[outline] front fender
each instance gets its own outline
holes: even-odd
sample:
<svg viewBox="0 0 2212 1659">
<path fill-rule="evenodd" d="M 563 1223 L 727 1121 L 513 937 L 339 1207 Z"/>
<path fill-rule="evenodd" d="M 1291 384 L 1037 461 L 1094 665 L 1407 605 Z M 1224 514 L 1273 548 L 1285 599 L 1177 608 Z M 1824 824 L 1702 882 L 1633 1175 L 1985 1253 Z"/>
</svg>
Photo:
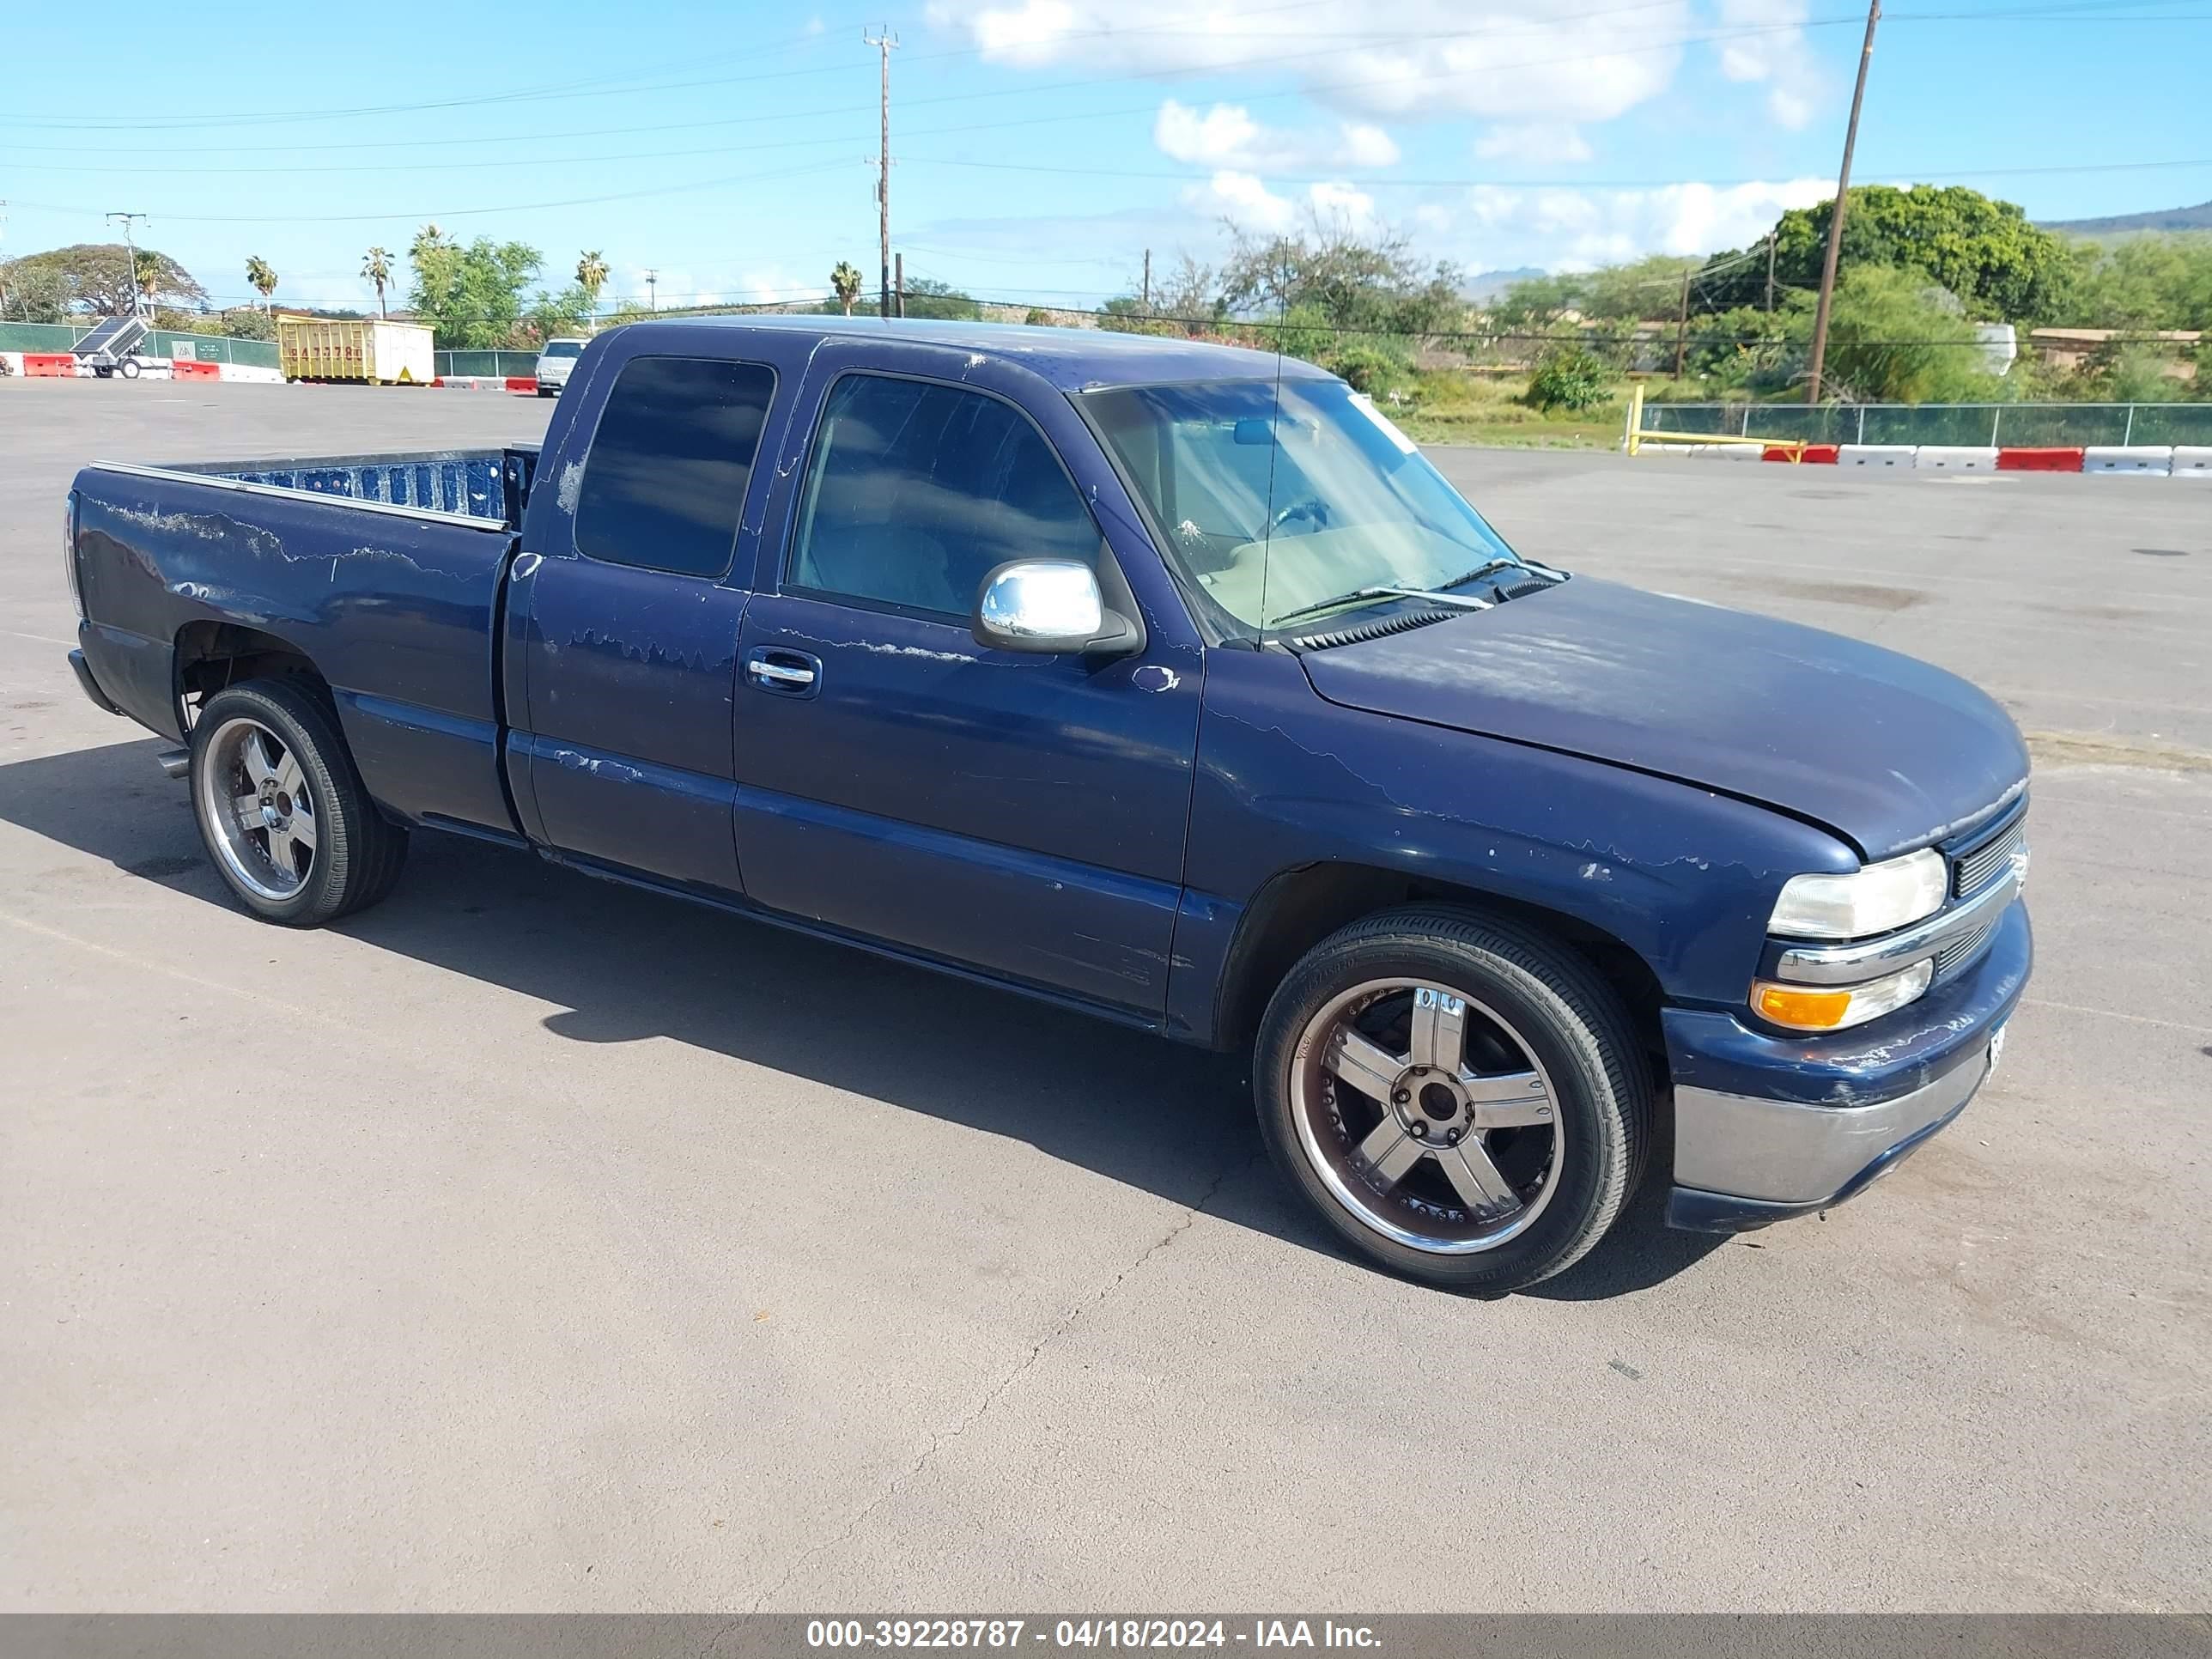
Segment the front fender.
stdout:
<svg viewBox="0 0 2212 1659">
<path fill-rule="evenodd" d="M 1210 653 L 1186 867 L 1188 897 L 1176 934 L 1170 1023 L 1210 1033 L 1213 997 L 1244 908 L 1279 872 L 1325 862 L 1376 867 L 1423 884 L 1456 887 L 1566 916 L 1620 940 L 1645 963 L 1670 1003 L 1720 1007 L 1740 1004 L 1759 960 L 1774 900 L 1790 875 L 1856 868 L 1854 853 L 1827 831 L 1753 804 L 1611 763 L 1332 704 L 1313 692 L 1294 658 L 1271 653 L 1224 650 Z"/>
</svg>

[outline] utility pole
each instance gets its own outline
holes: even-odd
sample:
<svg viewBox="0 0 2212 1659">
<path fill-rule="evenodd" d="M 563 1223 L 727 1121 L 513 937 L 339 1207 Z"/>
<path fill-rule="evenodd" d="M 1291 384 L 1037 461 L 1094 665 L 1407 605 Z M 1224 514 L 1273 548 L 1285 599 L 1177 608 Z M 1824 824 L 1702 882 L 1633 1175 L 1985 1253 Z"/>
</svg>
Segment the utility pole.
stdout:
<svg viewBox="0 0 2212 1659">
<path fill-rule="evenodd" d="M 1147 314 L 1151 309 L 1151 294 L 1152 252 L 1148 246 L 1144 250 L 1143 261 L 1143 274 L 1141 288 L 1141 306 Z"/>
<path fill-rule="evenodd" d="M 653 313 L 657 313 L 657 270 L 648 269 L 644 273 L 649 293 L 649 308 Z"/>
<path fill-rule="evenodd" d="M 872 36 L 864 33 L 864 43 L 878 49 L 881 61 L 880 125 L 878 193 L 879 207 L 880 289 L 880 314 L 886 319 L 892 315 L 891 260 L 889 198 L 889 180 L 890 167 L 889 55 L 897 46 L 897 39 L 886 24 L 880 33 Z"/>
<path fill-rule="evenodd" d="M 1765 298 L 1765 310 L 1771 314 L 1774 308 L 1775 288 L 1775 270 L 1777 237 L 1773 229 L 1767 235 L 1768 252 Z"/>
<path fill-rule="evenodd" d="M 895 314 L 901 319 L 905 318 L 905 290 L 903 276 L 903 258 L 902 252 L 894 255 L 894 285 Z"/>
<path fill-rule="evenodd" d="M 1851 161 L 1878 21 L 1881 16 L 1881 0 L 1869 0 L 1867 25 L 1845 136 L 1837 191 L 1831 218 L 1817 303 L 1806 402 L 1812 405 L 1820 403 L 1826 349 L 1850 179 Z"/>
<path fill-rule="evenodd" d="M 1692 271 L 1686 270 L 1683 275 L 1674 362 L 1673 379 L 1678 381 L 1683 377 L 1685 365 L 1686 319 L 1688 312 Z"/>
<path fill-rule="evenodd" d="M 134 319 L 140 315 L 140 291 L 135 257 L 135 223 L 151 216 L 142 212 L 110 211 L 105 216 L 108 223 L 122 221 L 125 236 L 127 257 L 127 283 L 131 299 L 131 314 Z"/>
</svg>

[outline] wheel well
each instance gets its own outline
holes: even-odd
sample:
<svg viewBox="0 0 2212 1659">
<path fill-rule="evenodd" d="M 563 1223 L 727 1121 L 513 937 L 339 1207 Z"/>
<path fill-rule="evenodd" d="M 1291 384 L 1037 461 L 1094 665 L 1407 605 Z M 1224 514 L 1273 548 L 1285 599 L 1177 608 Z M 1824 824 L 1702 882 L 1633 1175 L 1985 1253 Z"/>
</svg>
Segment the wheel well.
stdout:
<svg viewBox="0 0 2212 1659">
<path fill-rule="evenodd" d="M 197 710 L 207 699 L 229 685 L 256 678 L 279 678 L 294 682 L 329 703 L 330 688 L 310 659 L 288 642 L 259 630 L 228 623 L 198 622 L 185 626 L 176 636 L 174 655 L 176 692 L 187 731 L 197 717 Z"/>
<path fill-rule="evenodd" d="M 1412 902 L 1441 902 L 1519 924 L 1576 951 L 1620 994 L 1647 1049 L 1663 1062 L 1664 1047 L 1659 1017 L 1663 998 L 1657 979 L 1638 954 L 1614 935 L 1567 914 L 1451 883 L 1425 879 L 1374 866 L 1329 862 L 1282 872 L 1265 884 L 1249 908 L 1231 950 L 1218 1012 L 1217 1039 L 1224 1048 L 1241 1048 L 1250 1042 L 1273 989 L 1306 952 L 1334 932 L 1366 915 Z"/>
</svg>

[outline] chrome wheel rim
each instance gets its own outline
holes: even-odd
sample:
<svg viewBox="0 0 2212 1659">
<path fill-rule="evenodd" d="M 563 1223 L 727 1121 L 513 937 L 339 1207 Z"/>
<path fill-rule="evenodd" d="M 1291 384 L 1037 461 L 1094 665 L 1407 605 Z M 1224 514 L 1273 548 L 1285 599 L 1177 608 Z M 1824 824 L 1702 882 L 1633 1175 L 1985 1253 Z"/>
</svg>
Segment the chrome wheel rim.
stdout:
<svg viewBox="0 0 2212 1659">
<path fill-rule="evenodd" d="M 207 738 L 198 782 L 204 821 L 210 826 L 215 851 L 233 878 L 261 898 L 280 902 L 297 896 L 314 873 L 319 836 L 319 814 L 297 757 L 272 729 L 248 717 L 228 718 Z"/>
<path fill-rule="evenodd" d="M 1430 1254 L 1459 1256 L 1494 1249 L 1528 1231 L 1547 1207 L 1558 1185 L 1565 1134 L 1549 1074 L 1523 1037 L 1495 1011 L 1446 987 L 1424 981 L 1393 978 L 1362 982 L 1328 1002 L 1305 1025 L 1291 1056 L 1289 1083 L 1293 1121 L 1304 1157 L 1340 1205 L 1364 1225 L 1402 1245 Z"/>
</svg>

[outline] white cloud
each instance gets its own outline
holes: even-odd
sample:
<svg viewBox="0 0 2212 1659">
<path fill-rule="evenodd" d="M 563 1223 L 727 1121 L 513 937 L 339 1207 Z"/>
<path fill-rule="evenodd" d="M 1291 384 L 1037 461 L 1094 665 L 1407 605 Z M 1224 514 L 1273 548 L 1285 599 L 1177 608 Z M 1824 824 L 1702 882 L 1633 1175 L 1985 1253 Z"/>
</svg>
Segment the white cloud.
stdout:
<svg viewBox="0 0 2212 1659">
<path fill-rule="evenodd" d="M 1279 195 L 1252 173 L 1221 169 L 1203 184 L 1188 186 L 1182 194 L 1185 206 L 1215 221 L 1225 220 L 1244 231 L 1266 234 L 1286 232 L 1310 216 L 1357 228 L 1373 223 L 1376 213 L 1373 198 L 1347 181 L 1316 182 L 1300 192 Z"/>
<path fill-rule="evenodd" d="M 1592 158 L 1592 149 L 1572 124 L 1529 122 L 1492 126 L 1476 141 L 1474 152 L 1480 160 L 1505 160 L 1536 165 L 1585 161 Z"/>
<path fill-rule="evenodd" d="M 1334 136 L 1268 127 L 1260 123 L 1243 106 L 1217 103 L 1202 111 L 1170 98 L 1163 105 L 1154 123 L 1154 143 L 1164 154 L 1185 163 L 1261 173 L 1337 166 L 1380 167 L 1395 164 L 1400 149 L 1386 131 L 1370 124 L 1340 123 Z"/>
<path fill-rule="evenodd" d="M 1820 75 L 1802 27 L 1808 15 L 1807 0 L 1718 0 L 1718 21 L 1723 27 L 1762 30 L 1718 44 L 1718 65 L 1723 76 L 1733 82 L 1767 85 L 1766 110 L 1777 124 L 1794 131 L 1806 126 L 1813 116 L 1820 87 Z"/>
<path fill-rule="evenodd" d="M 1473 269 L 1539 265 L 1552 269 L 1583 269 L 1633 259 L 1652 252 L 1694 256 L 1747 243 L 1764 234 L 1784 210 L 1815 204 L 1832 193 L 1832 184 L 1816 178 L 1721 186 L 1693 181 L 1644 190 L 1583 190 L 1564 185 L 1530 189 L 1478 185 L 1468 191 L 1445 223 L 1431 228 L 1450 236 L 1458 256 Z"/>
<path fill-rule="evenodd" d="M 1383 167 L 1395 165 L 1401 157 L 1398 144 L 1384 129 L 1370 124 L 1346 123 L 1341 127 L 1342 143 L 1341 159 L 1350 167 Z"/>
<path fill-rule="evenodd" d="M 1181 0 L 931 0 L 930 21 L 972 40 L 988 59 L 1027 68 L 1067 63 L 1099 74 L 1177 75 L 1261 67 L 1348 115 L 1432 118 L 1458 116 L 1570 122 L 1611 119 L 1654 96 L 1669 84 L 1682 56 L 1678 39 L 1697 21 L 1689 0 L 1665 0 L 1631 8 L 1593 11 L 1586 0 L 1509 0 L 1499 9 L 1472 13 L 1460 0 L 1397 0 L 1387 8 L 1366 0 L 1312 0 L 1287 15 L 1278 0 L 1211 0 L 1202 11 Z M 1771 8 L 1802 0 L 1721 0 L 1721 4 Z"/>
<path fill-rule="evenodd" d="M 1307 195 L 1312 209 L 1323 221 L 1344 222 L 1356 228 L 1371 223 L 1375 216 L 1374 198 L 1346 182 L 1320 182 L 1310 185 Z"/>
</svg>

